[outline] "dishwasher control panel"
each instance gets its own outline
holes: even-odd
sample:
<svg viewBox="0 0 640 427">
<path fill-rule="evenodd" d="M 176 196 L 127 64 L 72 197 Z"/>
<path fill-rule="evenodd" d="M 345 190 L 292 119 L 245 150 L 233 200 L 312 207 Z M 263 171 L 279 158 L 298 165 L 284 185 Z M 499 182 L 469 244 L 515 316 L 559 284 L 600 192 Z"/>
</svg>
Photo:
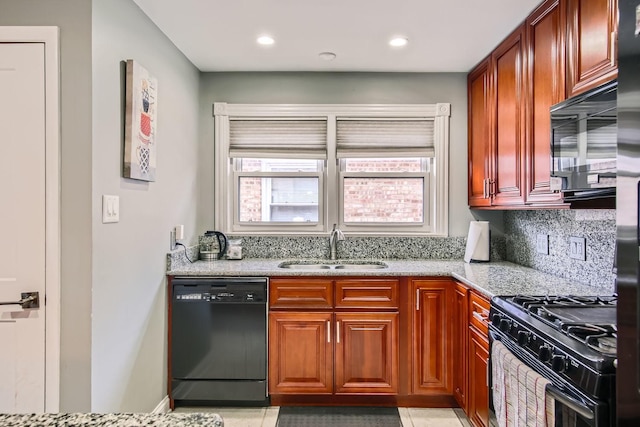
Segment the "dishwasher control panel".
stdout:
<svg viewBox="0 0 640 427">
<path fill-rule="evenodd" d="M 252 283 L 219 283 L 215 285 L 184 285 L 178 284 L 173 287 L 174 301 L 179 302 L 198 302 L 221 303 L 266 303 L 267 299 L 267 291 L 266 284 L 259 285 Z"/>
</svg>

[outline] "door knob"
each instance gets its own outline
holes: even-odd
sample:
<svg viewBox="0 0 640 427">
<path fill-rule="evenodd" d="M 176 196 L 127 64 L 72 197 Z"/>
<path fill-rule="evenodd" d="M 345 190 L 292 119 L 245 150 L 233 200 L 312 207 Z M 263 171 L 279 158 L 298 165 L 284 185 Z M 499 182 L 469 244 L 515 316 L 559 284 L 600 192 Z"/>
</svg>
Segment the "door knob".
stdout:
<svg viewBox="0 0 640 427">
<path fill-rule="evenodd" d="M 0 302 L 0 305 L 21 305 L 23 309 L 28 308 L 39 308 L 39 292 L 22 292 L 20 301 L 8 302 Z"/>
</svg>

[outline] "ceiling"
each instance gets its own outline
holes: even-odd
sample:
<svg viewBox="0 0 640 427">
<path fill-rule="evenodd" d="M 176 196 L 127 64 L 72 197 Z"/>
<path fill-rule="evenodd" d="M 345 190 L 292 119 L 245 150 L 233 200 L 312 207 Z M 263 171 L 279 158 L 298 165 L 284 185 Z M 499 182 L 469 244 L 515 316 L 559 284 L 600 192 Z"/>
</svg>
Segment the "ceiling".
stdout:
<svg viewBox="0 0 640 427">
<path fill-rule="evenodd" d="M 223 71 L 325 71 L 348 72 L 467 72 L 487 54 L 537 6 L 541 0 L 225 0 L 133 0 L 197 68 L 204 72 Z M 390 37 L 398 35 L 408 38 L 409 44 L 401 48 L 389 46 Z M 256 43 L 257 36 L 270 34 L 276 40 L 272 46 L 261 46 Z M 330 61 L 319 58 L 320 52 L 334 52 L 337 58 Z"/>
</svg>

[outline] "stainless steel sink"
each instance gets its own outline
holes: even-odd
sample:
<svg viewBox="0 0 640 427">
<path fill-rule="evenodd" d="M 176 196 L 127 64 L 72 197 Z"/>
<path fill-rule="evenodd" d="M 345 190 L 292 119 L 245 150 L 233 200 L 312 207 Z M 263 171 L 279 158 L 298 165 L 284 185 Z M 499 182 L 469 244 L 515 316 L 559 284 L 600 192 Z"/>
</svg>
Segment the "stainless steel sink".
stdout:
<svg viewBox="0 0 640 427">
<path fill-rule="evenodd" d="M 331 267 L 330 265 L 322 264 L 310 264 L 292 263 L 286 262 L 288 263 L 282 263 L 278 266 L 279 268 L 296 269 L 330 269 Z"/>
<path fill-rule="evenodd" d="M 334 268 L 337 269 L 359 270 L 364 269 L 383 269 L 389 267 L 385 264 L 381 263 L 364 263 L 362 264 L 340 264 L 335 266 Z"/>
<path fill-rule="evenodd" d="M 371 261 L 366 261 L 350 260 L 342 262 L 341 261 L 335 262 L 313 262 L 301 260 L 302 261 L 287 261 L 278 265 L 279 268 L 308 270 L 313 269 L 325 269 L 356 270 L 379 269 L 387 268 L 389 266 L 383 262 Z"/>
</svg>

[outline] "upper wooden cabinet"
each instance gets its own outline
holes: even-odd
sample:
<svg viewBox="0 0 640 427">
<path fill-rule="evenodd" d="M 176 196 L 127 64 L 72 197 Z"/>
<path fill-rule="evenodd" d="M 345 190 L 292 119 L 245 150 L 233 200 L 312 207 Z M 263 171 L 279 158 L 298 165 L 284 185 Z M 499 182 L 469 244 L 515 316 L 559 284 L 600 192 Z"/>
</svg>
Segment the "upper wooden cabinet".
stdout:
<svg viewBox="0 0 640 427">
<path fill-rule="evenodd" d="M 551 192 L 550 187 L 551 159 L 550 140 L 550 107 L 564 99 L 565 93 L 565 57 L 564 4 L 559 0 L 549 0 L 542 3 L 526 20 L 527 60 L 525 87 L 526 111 L 525 166 L 525 202 L 531 204 L 557 204 L 562 202 L 561 192 Z"/>
<path fill-rule="evenodd" d="M 524 87 L 523 60 L 524 26 L 520 26 L 495 49 L 491 56 L 491 62 L 495 84 L 494 94 L 491 98 L 493 104 L 490 109 L 494 117 L 492 124 L 494 139 L 492 160 L 494 164 L 490 192 L 492 200 L 492 205 L 502 206 L 511 205 L 522 205 L 524 201 L 524 180 L 523 165 L 524 143 Z"/>
<path fill-rule="evenodd" d="M 492 154 L 491 134 L 489 101 L 491 77 L 490 68 L 490 58 L 486 58 L 471 71 L 468 76 L 468 194 L 470 206 L 478 207 L 491 206 L 491 201 L 489 194 L 491 167 L 490 163 Z"/>
<path fill-rule="evenodd" d="M 617 75 L 616 50 L 617 0 L 546 0 L 484 60 L 479 63 L 468 75 L 468 92 L 469 206 L 479 208 L 565 207 L 560 193 L 550 191 L 551 158 L 550 153 L 550 107 L 566 98 L 614 79 Z"/>
<path fill-rule="evenodd" d="M 469 205 L 473 207 L 510 206 L 524 204 L 524 176 L 523 165 L 524 143 L 524 99 L 523 60 L 524 26 L 521 26 L 502 42 L 490 56 L 479 64 L 468 76 L 468 113 Z"/>
<path fill-rule="evenodd" d="M 566 0 L 567 4 L 567 98 L 602 84 L 617 77 L 617 31 L 618 13 L 617 0 Z"/>
</svg>

